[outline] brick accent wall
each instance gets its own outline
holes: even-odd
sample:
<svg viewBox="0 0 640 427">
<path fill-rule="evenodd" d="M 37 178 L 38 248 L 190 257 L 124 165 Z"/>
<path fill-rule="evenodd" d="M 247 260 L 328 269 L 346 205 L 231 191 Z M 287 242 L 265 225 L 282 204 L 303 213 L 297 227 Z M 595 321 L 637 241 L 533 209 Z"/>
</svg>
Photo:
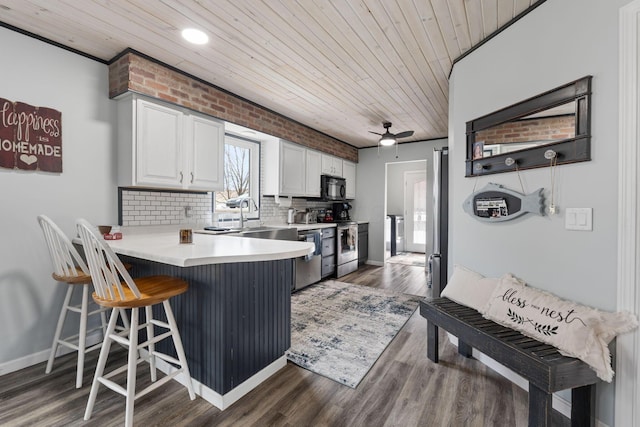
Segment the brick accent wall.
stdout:
<svg viewBox="0 0 640 427">
<path fill-rule="evenodd" d="M 172 103 L 262 132 L 355 162 L 358 162 L 358 152 L 355 147 L 326 135 L 227 92 L 133 52 L 126 52 L 109 64 L 109 97 L 113 98 L 128 91 L 136 92 Z"/>
<path fill-rule="evenodd" d="M 510 122 L 481 131 L 477 132 L 476 137 L 476 141 L 484 141 L 485 145 L 534 141 L 567 139 L 575 137 L 575 116 L 557 116 L 558 117 L 532 119 Z"/>
</svg>

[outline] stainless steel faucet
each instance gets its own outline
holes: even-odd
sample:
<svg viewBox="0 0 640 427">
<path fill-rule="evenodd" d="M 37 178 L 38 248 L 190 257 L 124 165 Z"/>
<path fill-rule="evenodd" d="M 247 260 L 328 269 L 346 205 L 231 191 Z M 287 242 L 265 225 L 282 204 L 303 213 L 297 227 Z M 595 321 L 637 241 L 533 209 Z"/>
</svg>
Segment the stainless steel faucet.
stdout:
<svg viewBox="0 0 640 427">
<path fill-rule="evenodd" d="M 253 199 L 252 198 L 248 198 L 248 199 L 241 201 L 239 208 L 240 208 L 240 215 L 239 228 L 244 231 L 244 225 L 243 206 L 246 204 L 248 210 L 250 200 L 253 203 L 256 210 L 258 209 L 257 205 Z"/>
</svg>

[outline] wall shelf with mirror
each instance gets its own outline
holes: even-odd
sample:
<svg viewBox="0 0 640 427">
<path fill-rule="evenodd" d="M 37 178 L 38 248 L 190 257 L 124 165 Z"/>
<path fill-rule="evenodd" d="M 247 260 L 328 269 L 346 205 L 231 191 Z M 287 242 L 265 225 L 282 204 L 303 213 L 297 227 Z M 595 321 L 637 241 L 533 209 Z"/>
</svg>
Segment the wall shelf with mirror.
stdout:
<svg viewBox="0 0 640 427">
<path fill-rule="evenodd" d="M 591 120 L 590 107 L 591 86 L 592 76 L 587 76 L 466 123 L 467 150 L 466 165 L 466 177 L 477 176 L 586 161 L 591 160 L 590 147 L 591 137 L 590 124 Z M 549 157 L 549 149 L 555 156 Z"/>
</svg>

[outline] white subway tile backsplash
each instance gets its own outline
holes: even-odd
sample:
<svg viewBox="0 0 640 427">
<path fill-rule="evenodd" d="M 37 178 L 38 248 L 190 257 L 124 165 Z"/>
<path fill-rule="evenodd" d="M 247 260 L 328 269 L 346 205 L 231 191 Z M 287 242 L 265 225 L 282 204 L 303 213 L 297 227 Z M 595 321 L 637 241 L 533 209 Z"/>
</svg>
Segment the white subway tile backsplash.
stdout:
<svg viewBox="0 0 640 427">
<path fill-rule="evenodd" d="M 186 193 L 146 191 L 122 189 L 120 210 L 123 226 L 199 224 L 208 225 L 214 223 L 214 216 L 212 210 L 212 193 Z M 264 223 L 286 223 L 288 209 L 277 206 L 273 197 L 260 197 L 260 221 Z M 313 209 L 330 207 L 330 203 L 315 201 L 309 201 L 302 199 L 294 199 L 291 206 L 300 211 L 309 208 Z M 237 221 L 238 213 L 222 214 L 220 219 L 231 219 Z M 184 206 L 191 206 L 190 216 L 186 218 Z"/>
<path fill-rule="evenodd" d="M 212 197 L 210 193 L 183 193 L 143 191 L 122 189 L 120 210 L 123 226 L 154 225 L 175 225 L 191 223 L 206 224 L 212 223 Z M 190 217 L 185 216 L 185 206 L 191 206 Z"/>
</svg>

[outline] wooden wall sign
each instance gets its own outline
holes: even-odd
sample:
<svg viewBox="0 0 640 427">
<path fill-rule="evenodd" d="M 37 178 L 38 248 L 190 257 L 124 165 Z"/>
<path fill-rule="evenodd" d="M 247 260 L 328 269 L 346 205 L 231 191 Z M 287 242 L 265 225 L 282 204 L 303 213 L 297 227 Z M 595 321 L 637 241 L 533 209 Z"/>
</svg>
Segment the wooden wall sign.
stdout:
<svg viewBox="0 0 640 427">
<path fill-rule="evenodd" d="M 0 98 L 0 167 L 13 169 L 46 171 L 47 172 L 62 172 L 61 112 L 49 108 L 32 106 L 26 103 L 14 102 Z"/>
</svg>

